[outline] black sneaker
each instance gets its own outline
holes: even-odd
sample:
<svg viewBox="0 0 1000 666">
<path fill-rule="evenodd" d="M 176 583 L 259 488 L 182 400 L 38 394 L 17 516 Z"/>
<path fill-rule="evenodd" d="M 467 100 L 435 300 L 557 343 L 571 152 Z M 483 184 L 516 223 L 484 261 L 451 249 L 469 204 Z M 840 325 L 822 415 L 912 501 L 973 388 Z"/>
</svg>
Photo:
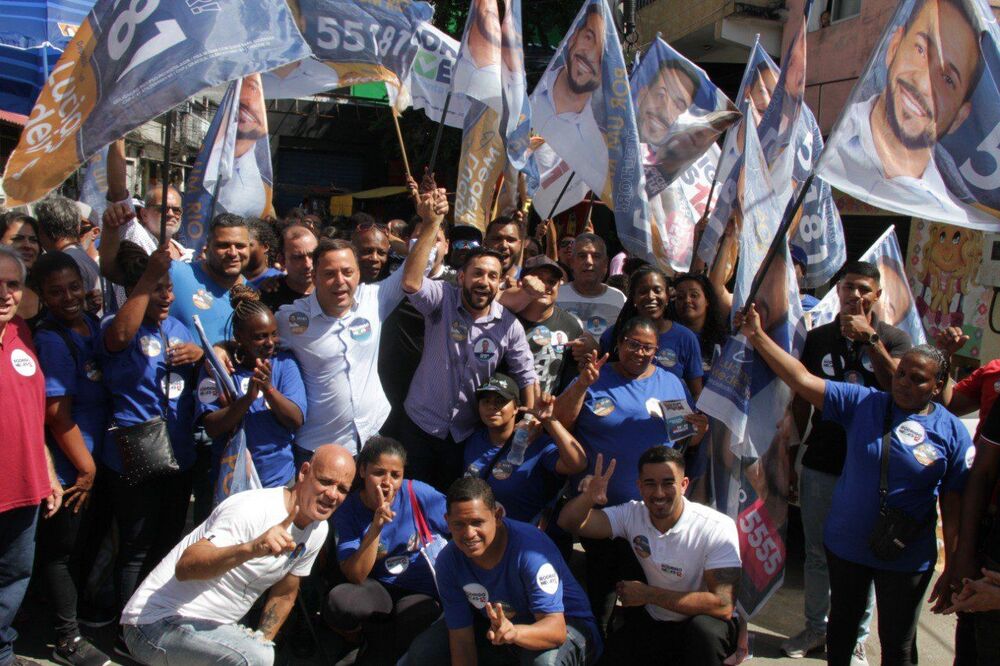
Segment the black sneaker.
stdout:
<svg viewBox="0 0 1000 666">
<path fill-rule="evenodd" d="M 108 666 L 112 663 L 109 657 L 98 649 L 85 638 L 79 636 L 65 641 L 57 641 L 53 654 L 54 661 L 69 666 Z"/>
</svg>

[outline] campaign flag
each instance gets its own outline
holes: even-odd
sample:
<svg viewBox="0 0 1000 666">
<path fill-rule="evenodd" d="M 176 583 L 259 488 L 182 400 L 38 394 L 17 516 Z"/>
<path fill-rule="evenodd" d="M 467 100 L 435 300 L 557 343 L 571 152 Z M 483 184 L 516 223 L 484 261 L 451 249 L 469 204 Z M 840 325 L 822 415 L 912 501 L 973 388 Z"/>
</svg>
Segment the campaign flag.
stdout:
<svg viewBox="0 0 1000 666">
<path fill-rule="evenodd" d="M 628 73 L 610 8 L 604 0 L 586 0 L 531 96 L 532 123 L 535 130 L 585 185 L 613 210 L 619 239 L 628 251 L 638 257 L 653 259 L 651 233 L 647 218 L 647 201 L 637 126 L 628 80 Z"/>
<path fill-rule="evenodd" d="M 53 69 L 7 164 L 3 185 L 13 205 L 35 201 L 60 184 L 92 154 L 141 124 L 157 116 L 205 88 L 253 73 L 268 70 L 309 55 L 309 48 L 296 27 L 285 0 L 215 0 L 211 2 L 163 2 L 159 0 L 98 0 Z"/>
<path fill-rule="evenodd" d="M 533 206 L 540 217 L 554 217 L 583 201 L 591 189 L 572 169 L 546 142 L 534 150 L 531 158 L 540 174 L 538 187 L 535 191 L 532 200 Z"/>
<path fill-rule="evenodd" d="M 334 87 L 343 87 L 375 81 L 384 81 L 389 88 L 399 91 L 407 78 L 417 50 L 417 41 L 413 38 L 418 28 L 433 17 L 433 8 L 429 3 L 416 0 L 368 0 L 362 3 L 351 0 L 297 0 L 292 3 L 298 24 L 316 60 L 333 72 L 320 71 L 328 80 L 336 76 Z M 308 62 L 297 73 L 293 71 L 287 75 L 309 78 L 309 70 L 316 66 Z"/>
<path fill-rule="evenodd" d="M 636 111 L 639 137 L 642 144 L 647 194 L 651 199 L 662 191 L 701 156 L 725 130 L 739 119 L 739 112 L 734 104 L 711 82 L 706 73 L 671 47 L 661 38 L 657 37 L 632 72 L 630 79 L 632 99 Z"/>
<path fill-rule="evenodd" d="M 861 256 L 860 260 L 872 263 L 879 269 L 882 293 L 873 309 L 879 320 L 901 329 L 907 333 L 914 345 L 927 343 L 927 336 L 917 309 L 915 300 L 905 273 L 905 264 L 894 226 L 889 227 L 877 241 Z M 810 313 L 811 327 L 813 328 L 833 321 L 840 312 L 840 302 L 837 288 L 832 288 Z"/>
<path fill-rule="evenodd" d="M 831 134 L 816 169 L 818 175 L 839 190 L 875 206 L 899 213 L 986 231 L 1000 231 L 1000 47 L 1000 30 L 988 4 L 980 0 L 901 0 L 872 57 L 855 86 Z"/>
<path fill-rule="evenodd" d="M 273 181 L 266 108 L 260 74 L 252 74 L 230 84 L 217 110 L 191 172 L 183 199 L 182 223 L 178 233 L 178 241 L 198 253 L 204 244 L 208 227 L 215 215 L 228 212 L 242 216 L 264 218 L 273 216 L 272 193 Z"/>
<path fill-rule="evenodd" d="M 108 185 L 107 170 L 108 147 L 106 145 L 87 160 L 79 196 L 80 201 L 90 206 L 92 210 L 91 220 L 96 226 L 101 226 L 103 214 L 108 205 L 107 198 Z"/>
<path fill-rule="evenodd" d="M 469 99 L 463 96 L 456 96 L 449 101 L 447 118 L 442 120 L 445 102 L 451 87 L 461 43 L 427 22 L 418 28 L 416 35 L 418 47 L 405 87 L 409 94 L 410 98 L 394 106 L 401 111 L 400 106 L 423 110 L 429 119 L 457 128 L 462 128 L 469 109 Z"/>
<path fill-rule="evenodd" d="M 213 494 L 213 506 L 216 506 L 229 496 L 242 491 L 263 488 L 248 448 L 242 423 L 233 433 L 223 450 L 220 460 L 220 468 Z M 193 314 L 193 321 L 213 377 L 200 383 L 197 389 L 199 394 L 204 391 L 210 395 L 205 398 L 213 402 L 217 395 L 225 395 L 230 402 L 238 399 L 242 394 L 216 353 L 205 332 L 199 316 Z"/>
</svg>

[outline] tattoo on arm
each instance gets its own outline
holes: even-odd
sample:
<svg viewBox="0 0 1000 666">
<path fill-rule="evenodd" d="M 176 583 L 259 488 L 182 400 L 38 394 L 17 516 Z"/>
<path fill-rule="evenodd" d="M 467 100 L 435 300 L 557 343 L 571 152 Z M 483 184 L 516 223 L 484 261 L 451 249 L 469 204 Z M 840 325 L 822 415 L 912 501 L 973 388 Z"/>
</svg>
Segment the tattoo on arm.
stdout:
<svg viewBox="0 0 1000 666">
<path fill-rule="evenodd" d="M 741 568 L 733 567 L 705 571 L 706 577 L 710 583 L 709 588 L 727 605 L 735 605 L 735 602 L 739 595 L 739 585 L 741 577 Z"/>
<path fill-rule="evenodd" d="M 283 618 L 279 614 L 277 610 L 277 602 L 274 600 L 269 600 L 266 605 L 262 615 L 258 629 L 262 633 L 267 637 L 277 632 Z"/>
</svg>

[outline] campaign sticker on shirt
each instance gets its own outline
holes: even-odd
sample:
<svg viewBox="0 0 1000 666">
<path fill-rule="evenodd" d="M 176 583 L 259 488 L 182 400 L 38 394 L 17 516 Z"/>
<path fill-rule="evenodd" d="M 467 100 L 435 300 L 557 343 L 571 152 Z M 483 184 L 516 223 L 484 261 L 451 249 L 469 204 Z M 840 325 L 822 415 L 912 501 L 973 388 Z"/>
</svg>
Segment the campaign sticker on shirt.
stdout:
<svg viewBox="0 0 1000 666">
<path fill-rule="evenodd" d="M 83 369 L 84 373 L 88 380 L 95 382 L 102 382 L 102 373 L 99 367 L 95 361 L 92 359 L 85 362 Z"/>
<path fill-rule="evenodd" d="M 541 590 L 551 596 L 557 592 L 559 584 L 559 578 L 558 574 L 551 563 L 546 562 L 538 570 L 536 574 L 536 583 Z"/>
<path fill-rule="evenodd" d="M 638 556 L 645 559 L 651 556 L 651 547 L 648 538 L 644 535 L 638 535 L 632 539 L 632 545 L 634 550 Z"/>
<path fill-rule="evenodd" d="M 289 315 L 288 320 L 290 329 L 293 334 L 299 335 L 305 332 L 309 326 L 309 318 L 304 312 L 294 312 Z"/>
<path fill-rule="evenodd" d="M 823 358 L 821 362 L 821 367 L 824 374 L 831 377 L 835 376 L 835 368 L 832 356 L 831 354 L 826 354 Z"/>
<path fill-rule="evenodd" d="M 965 464 L 966 468 L 971 468 L 974 462 L 975 457 L 976 453 L 976 446 L 971 446 L 966 450 L 965 457 Z"/>
<path fill-rule="evenodd" d="M 251 377 L 245 376 L 240 379 L 240 390 L 244 395 L 248 393 L 251 380 Z M 259 400 L 262 396 L 258 395 Z"/>
<path fill-rule="evenodd" d="M 592 408 L 592 412 L 597 416 L 602 417 L 612 413 L 615 409 L 615 403 L 611 398 L 606 397 L 596 400 Z"/>
<path fill-rule="evenodd" d="M 166 377 L 161 380 L 161 389 L 166 394 L 168 399 L 171 400 L 179 398 L 184 389 L 185 385 L 183 377 L 176 373 L 171 372 L 169 375 L 169 384 Z"/>
<path fill-rule="evenodd" d="M 867 351 L 863 351 L 861 355 L 861 362 L 863 367 L 869 372 L 874 373 L 874 367 L 870 357 Z"/>
<path fill-rule="evenodd" d="M 192 301 L 195 306 L 200 309 L 205 310 L 211 309 L 215 297 L 204 289 L 198 289 L 192 296 Z"/>
<path fill-rule="evenodd" d="M 587 318 L 585 325 L 588 331 L 595 336 L 600 336 L 608 328 L 608 322 L 601 317 L 595 315 Z"/>
<path fill-rule="evenodd" d="M 552 332 L 545 325 L 540 325 L 531 331 L 531 340 L 537 345 L 541 347 L 548 346 L 552 340 Z"/>
<path fill-rule="evenodd" d="M 493 469 L 492 474 L 496 479 L 501 481 L 509 478 L 513 471 L 513 465 L 506 460 L 497 462 Z"/>
<path fill-rule="evenodd" d="M 481 336 L 474 344 L 474 353 L 477 359 L 482 362 L 488 362 L 496 356 L 497 352 L 497 345 L 493 340 L 486 336 Z"/>
<path fill-rule="evenodd" d="M 569 343 L 569 338 L 566 332 L 557 330 L 552 333 L 551 342 L 552 347 L 556 354 L 562 354 L 566 347 Z"/>
<path fill-rule="evenodd" d="M 10 359 L 13 367 L 17 373 L 25 377 L 31 377 L 36 373 L 37 367 L 36 363 L 27 352 L 21 349 L 14 349 L 11 353 Z"/>
<path fill-rule="evenodd" d="M 368 319 L 358 317 L 354 319 L 348 326 L 348 330 L 351 338 L 357 342 L 366 342 L 372 338 L 372 326 Z"/>
<path fill-rule="evenodd" d="M 683 568 L 670 565 L 663 563 L 665 564 L 661 564 L 661 571 L 666 574 L 679 578 L 683 577 Z"/>
<path fill-rule="evenodd" d="M 413 533 L 410 537 L 407 542 L 407 552 L 417 552 L 420 548 L 420 542 L 418 533 Z"/>
<path fill-rule="evenodd" d="M 482 467 L 477 463 L 471 463 L 468 467 L 465 473 L 465 477 L 479 477 Z"/>
<path fill-rule="evenodd" d="M 657 351 L 656 360 L 659 365 L 668 368 L 674 367 L 677 363 L 677 355 L 672 349 L 664 348 Z"/>
<path fill-rule="evenodd" d="M 293 550 L 289 555 L 289 560 L 294 560 L 303 555 L 306 547 L 306 542 L 299 542 Z"/>
<path fill-rule="evenodd" d="M 703 358 L 702 363 L 703 371 L 706 373 L 710 372 L 712 368 L 712 362 L 704 359 Z"/>
<path fill-rule="evenodd" d="M 902 443 L 908 446 L 915 446 L 924 442 L 926 435 L 924 427 L 916 421 L 908 420 L 900 424 L 895 431 L 898 438 Z"/>
<path fill-rule="evenodd" d="M 153 336 L 145 335 L 140 338 L 139 343 L 141 351 L 148 357 L 152 358 L 153 357 L 159 356 L 162 350 L 162 345 L 159 339 Z"/>
<path fill-rule="evenodd" d="M 941 455 L 937 449 L 928 443 L 917 445 L 912 451 L 912 452 L 917 461 L 921 463 L 923 466 L 927 466 L 933 463 L 941 457 Z"/>
<path fill-rule="evenodd" d="M 409 556 L 395 556 L 386 559 L 385 564 L 385 568 L 389 574 L 397 576 L 405 572 L 409 565 Z"/>
<path fill-rule="evenodd" d="M 209 377 L 206 377 L 199 382 L 197 389 L 197 396 L 199 401 L 203 404 L 210 404 L 215 402 L 219 398 L 219 393 L 217 385 L 214 379 Z"/>
<path fill-rule="evenodd" d="M 861 373 L 857 371 L 846 371 L 844 377 L 845 382 L 852 384 L 857 384 L 859 385 L 863 383 L 863 379 Z"/>
<path fill-rule="evenodd" d="M 451 323 L 449 334 L 452 339 L 457 342 L 466 342 L 468 335 L 468 327 L 460 321 L 456 320 Z"/>
<path fill-rule="evenodd" d="M 483 609 L 489 601 L 489 594 L 485 587 L 476 583 L 471 583 L 463 586 L 463 590 L 470 604 L 477 609 Z"/>
</svg>

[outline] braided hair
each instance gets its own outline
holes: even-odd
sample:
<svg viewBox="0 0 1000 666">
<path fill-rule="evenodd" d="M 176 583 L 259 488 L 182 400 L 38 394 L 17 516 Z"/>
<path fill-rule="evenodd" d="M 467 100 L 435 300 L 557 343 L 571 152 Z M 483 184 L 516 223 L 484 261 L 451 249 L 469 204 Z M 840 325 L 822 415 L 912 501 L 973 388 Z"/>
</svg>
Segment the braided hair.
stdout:
<svg viewBox="0 0 1000 666">
<path fill-rule="evenodd" d="M 228 340 L 235 340 L 235 329 L 241 330 L 257 317 L 262 316 L 273 316 L 272 312 L 260 299 L 260 294 L 253 288 L 243 284 L 237 284 L 230 289 L 230 303 L 233 310 L 227 326 Z"/>
</svg>

